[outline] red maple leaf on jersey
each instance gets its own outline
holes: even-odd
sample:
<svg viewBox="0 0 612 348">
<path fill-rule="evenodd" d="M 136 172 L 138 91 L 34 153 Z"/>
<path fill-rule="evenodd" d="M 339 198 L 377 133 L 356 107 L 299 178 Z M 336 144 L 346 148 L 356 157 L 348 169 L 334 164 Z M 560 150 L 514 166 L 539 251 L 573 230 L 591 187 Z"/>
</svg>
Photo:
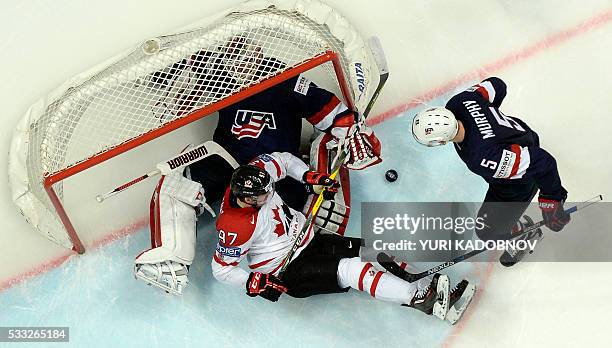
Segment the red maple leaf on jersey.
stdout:
<svg viewBox="0 0 612 348">
<path fill-rule="evenodd" d="M 276 233 L 278 237 L 282 236 L 285 232 L 284 224 L 283 223 L 279 213 L 279 207 L 272 209 L 274 213 L 274 219 L 276 222 L 274 233 Z"/>
</svg>

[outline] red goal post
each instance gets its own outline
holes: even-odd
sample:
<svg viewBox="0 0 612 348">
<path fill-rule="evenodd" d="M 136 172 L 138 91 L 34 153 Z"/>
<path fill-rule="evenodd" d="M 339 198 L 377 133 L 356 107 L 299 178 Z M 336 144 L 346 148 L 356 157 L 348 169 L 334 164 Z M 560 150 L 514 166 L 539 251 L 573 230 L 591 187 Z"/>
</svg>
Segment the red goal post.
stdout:
<svg viewBox="0 0 612 348">
<path fill-rule="evenodd" d="M 14 201 L 28 221 L 40 232 L 54 242 L 83 254 L 85 247 L 66 210 L 64 202 L 64 180 L 180 128 L 281 82 L 314 69 L 322 69 L 334 79 L 345 103 L 353 110 L 363 111 L 377 83 L 378 72 L 369 47 L 352 25 L 332 8 L 315 0 L 282 0 L 278 1 L 251 1 L 195 24 L 175 34 L 158 36 L 94 68 L 71 79 L 30 108 L 15 130 L 9 157 L 9 177 Z"/>
</svg>

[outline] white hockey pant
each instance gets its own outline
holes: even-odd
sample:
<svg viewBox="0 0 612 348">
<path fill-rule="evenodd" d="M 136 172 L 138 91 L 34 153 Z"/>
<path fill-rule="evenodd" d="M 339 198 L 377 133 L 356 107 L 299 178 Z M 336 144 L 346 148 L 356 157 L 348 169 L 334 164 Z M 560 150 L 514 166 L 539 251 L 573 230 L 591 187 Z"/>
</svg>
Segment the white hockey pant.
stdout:
<svg viewBox="0 0 612 348">
<path fill-rule="evenodd" d="M 363 262 L 360 257 L 340 259 L 337 274 L 339 286 L 343 288 L 350 287 L 360 291 L 367 292 L 373 297 L 380 300 L 404 304 L 409 304 L 412 299 L 418 290 L 427 287 L 431 281 L 430 277 L 424 278 L 412 284 L 384 271 L 384 268 L 375 262 Z"/>
</svg>

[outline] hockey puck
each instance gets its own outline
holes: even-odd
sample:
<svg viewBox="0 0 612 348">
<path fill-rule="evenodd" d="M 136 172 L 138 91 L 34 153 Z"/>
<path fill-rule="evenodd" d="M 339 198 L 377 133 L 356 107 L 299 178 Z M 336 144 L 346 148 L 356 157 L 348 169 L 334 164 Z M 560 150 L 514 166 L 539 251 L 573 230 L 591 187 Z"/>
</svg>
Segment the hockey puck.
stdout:
<svg viewBox="0 0 612 348">
<path fill-rule="evenodd" d="M 390 169 L 385 173 L 385 177 L 388 182 L 395 182 L 398 178 L 398 174 L 396 170 L 392 169 Z"/>
</svg>

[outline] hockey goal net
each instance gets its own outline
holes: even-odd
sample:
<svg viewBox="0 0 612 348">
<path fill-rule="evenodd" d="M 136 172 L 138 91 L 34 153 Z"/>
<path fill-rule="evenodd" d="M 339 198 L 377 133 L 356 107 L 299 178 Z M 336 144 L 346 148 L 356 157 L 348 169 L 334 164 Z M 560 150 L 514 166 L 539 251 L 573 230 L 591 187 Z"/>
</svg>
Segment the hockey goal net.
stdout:
<svg viewBox="0 0 612 348">
<path fill-rule="evenodd" d="M 177 33 L 153 38 L 87 72 L 73 78 L 31 107 L 16 129 L 11 147 L 9 171 L 14 200 L 25 217 L 37 230 L 53 241 L 81 253 L 85 251 L 82 235 L 71 221 L 74 213 L 65 207 L 65 192 L 70 178 L 202 118 L 220 109 L 292 77 L 317 69 L 334 81 L 341 98 L 352 109 L 363 110 L 371 94 L 378 75 L 369 47 L 353 27 L 333 9 L 317 1 L 297 0 L 252 1 L 191 26 Z M 122 182 L 115 179 L 113 186 Z"/>
</svg>

